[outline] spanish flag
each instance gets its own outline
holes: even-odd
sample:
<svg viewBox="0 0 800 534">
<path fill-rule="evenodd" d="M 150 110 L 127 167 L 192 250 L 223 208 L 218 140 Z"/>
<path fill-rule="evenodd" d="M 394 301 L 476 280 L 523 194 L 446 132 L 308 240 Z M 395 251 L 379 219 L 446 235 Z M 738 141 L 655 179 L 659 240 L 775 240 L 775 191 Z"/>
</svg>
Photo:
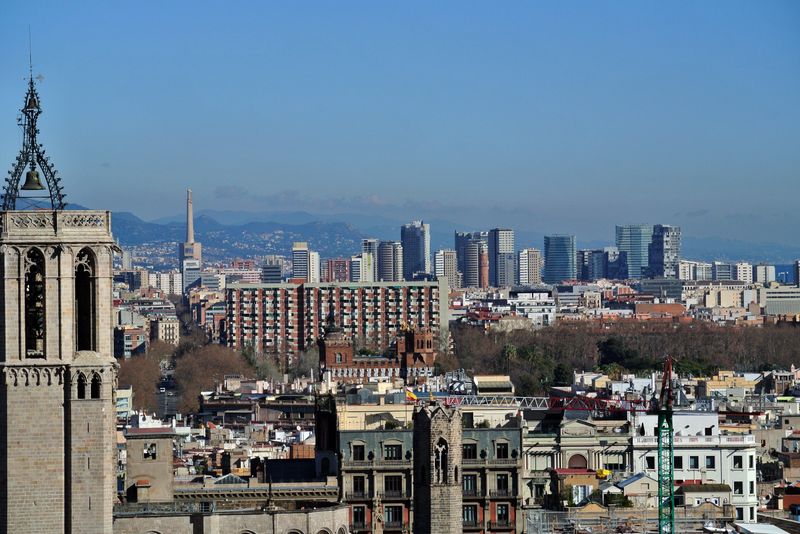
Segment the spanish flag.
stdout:
<svg viewBox="0 0 800 534">
<path fill-rule="evenodd" d="M 419 399 L 418 398 L 414 393 L 411 388 L 407 387 L 406 388 L 406 399 L 412 401 L 416 401 Z"/>
</svg>

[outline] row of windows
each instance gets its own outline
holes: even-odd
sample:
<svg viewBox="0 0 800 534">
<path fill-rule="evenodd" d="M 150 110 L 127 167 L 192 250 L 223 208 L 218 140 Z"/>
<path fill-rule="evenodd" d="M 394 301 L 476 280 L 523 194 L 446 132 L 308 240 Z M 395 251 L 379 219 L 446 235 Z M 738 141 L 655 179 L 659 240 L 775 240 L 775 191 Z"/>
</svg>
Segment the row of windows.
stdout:
<svg viewBox="0 0 800 534">
<path fill-rule="evenodd" d="M 383 477 L 383 490 L 388 493 L 398 493 L 402 492 L 402 475 L 387 475 Z M 462 478 L 462 489 L 465 495 L 477 495 L 478 474 L 464 474 Z M 494 491 L 501 493 L 508 493 L 511 489 L 510 483 L 511 479 L 509 473 L 497 473 L 495 477 Z M 367 487 L 366 484 L 367 477 L 363 475 L 357 475 L 352 477 L 353 488 L 353 492 L 358 495 L 365 495 Z"/>
<path fill-rule="evenodd" d="M 693 455 L 688 457 L 688 469 L 700 469 L 700 456 Z M 732 469 L 744 469 L 744 457 L 740 455 L 733 456 Z M 704 469 L 716 469 L 716 456 L 705 456 Z M 673 469 L 684 469 L 684 456 L 676 455 L 673 459 Z M 656 468 L 656 456 L 649 455 L 645 458 L 647 470 L 651 470 Z M 754 469 L 754 456 L 748 455 L 748 469 Z"/>
</svg>

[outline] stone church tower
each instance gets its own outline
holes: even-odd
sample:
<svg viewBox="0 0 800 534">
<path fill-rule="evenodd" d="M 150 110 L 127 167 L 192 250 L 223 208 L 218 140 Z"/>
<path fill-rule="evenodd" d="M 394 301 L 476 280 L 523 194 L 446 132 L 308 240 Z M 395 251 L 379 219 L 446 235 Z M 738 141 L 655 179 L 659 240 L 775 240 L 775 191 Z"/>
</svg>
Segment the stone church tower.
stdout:
<svg viewBox="0 0 800 534">
<path fill-rule="evenodd" d="M 37 120 L 41 110 L 34 80 L 30 77 L 21 120 L 24 131 L 23 147 L 6 180 L 0 219 L 0 379 L 0 533 L 112 533 L 112 513 L 115 496 L 115 409 L 116 365 L 112 355 L 112 259 L 115 246 L 111 233 L 109 211 L 66 211 L 59 177 L 37 140 Z"/>
<path fill-rule="evenodd" d="M 413 421 L 414 469 L 414 534 L 456 534 L 462 532 L 462 491 L 460 473 L 460 468 L 462 461 L 462 420 L 460 410 L 453 408 L 434 404 L 415 408 Z"/>
</svg>

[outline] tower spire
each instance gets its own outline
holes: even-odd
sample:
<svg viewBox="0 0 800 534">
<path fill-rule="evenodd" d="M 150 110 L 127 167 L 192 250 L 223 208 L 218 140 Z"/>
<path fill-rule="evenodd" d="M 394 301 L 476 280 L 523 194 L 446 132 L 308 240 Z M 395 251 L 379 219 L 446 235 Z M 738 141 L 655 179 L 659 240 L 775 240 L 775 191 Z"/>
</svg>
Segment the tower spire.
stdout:
<svg viewBox="0 0 800 534">
<path fill-rule="evenodd" d="M 52 210 L 63 210 L 65 206 L 63 190 L 56 169 L 45 155 L 45 149 L 38 141 L 37 136 L 39 132 L 37 121 L 42 112 L 38 95 L 32 71 L 32 57 L 29 32 L 29 76 L 28 85 L 21 117 L 18 121 L 23 130 L 23 145 L 5 181 L 2 198 L 2 211 L 16 210 L 18 197 L 25 200 L 29 203 L 22 208 L 37 209 L 41 207 L 36 200 L 49 198 Z M 20 191 L 36 192 L 45 190 L 36 167 L 40 167 L 46 183 L 49 196 L 33 195 L 20 196 Z M 20 187 L 20 180 L 26 167 L 25 182 Z"/>
<path fill-rule="evenodd" d="M 187 226 L 186 243 L 194 243 L 193 211 L 192 190 L 187 188 Z"/>
</svg>

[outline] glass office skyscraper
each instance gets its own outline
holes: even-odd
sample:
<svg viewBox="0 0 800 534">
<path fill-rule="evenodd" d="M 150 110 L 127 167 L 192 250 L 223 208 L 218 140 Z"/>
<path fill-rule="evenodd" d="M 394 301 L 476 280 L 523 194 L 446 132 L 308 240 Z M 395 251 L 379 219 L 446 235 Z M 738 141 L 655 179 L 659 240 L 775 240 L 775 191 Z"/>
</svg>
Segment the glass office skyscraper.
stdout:
<svg viewBox="0 0 800 534">
<path fill-rule="evenodd" d="M 631 279 L 638 279 L 646 276 L 649 262 L 649 248 L 652 238 L 654 229 L 653 225 L 641 224 L 637 225 L 626 225 L 616 226 L 616 245 L 620 253 L 625 253 L 627 257 L 628 275 Z"/>
<path fill-rule="evenodd" d="M 566 280 L 575 279 L 577 275 L 576 266 L 576 243 L 575 236 L 571 235 L 551 235 L 544 237 L 544 247 L 545 261 L 543 281 L 549 284 L 556 284 Z"/>
</svg>

